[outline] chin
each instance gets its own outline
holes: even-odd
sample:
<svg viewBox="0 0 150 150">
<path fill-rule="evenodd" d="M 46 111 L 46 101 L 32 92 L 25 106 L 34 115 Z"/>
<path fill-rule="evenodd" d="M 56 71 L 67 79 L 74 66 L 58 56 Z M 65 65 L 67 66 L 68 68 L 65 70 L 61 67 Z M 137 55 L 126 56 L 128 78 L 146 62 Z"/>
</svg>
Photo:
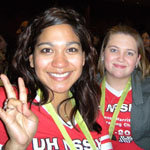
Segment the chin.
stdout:
<svg viewBox="0 0 150 150">
<path fill-rule="evenodd" d="M 53 90 L 54 92 L 62 94 L 63 93 L 65 93 L 69 91 L 71 89 L 69 88 L 65 88 L 67 87 L 63 88 L 57 88 Z"/>
</svg>

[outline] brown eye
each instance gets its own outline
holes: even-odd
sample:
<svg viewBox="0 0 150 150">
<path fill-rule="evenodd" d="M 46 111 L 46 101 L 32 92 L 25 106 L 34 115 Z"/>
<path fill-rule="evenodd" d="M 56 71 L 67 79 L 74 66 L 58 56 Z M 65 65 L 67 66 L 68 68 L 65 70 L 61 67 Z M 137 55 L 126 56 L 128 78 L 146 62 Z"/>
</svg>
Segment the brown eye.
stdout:
<svg viewBox="0 0 150 150">
<path fill-rule="evenodd" d="M 43 53 L 53 53 L 53 50 L 49 48 L 44 48 L 40 51 Z"/>
<path fill-rule="evenodd" d="M 73 53 L 79 51 L 75 48 L 70 48 L 66 50 L 68 51 L 66 52 Z"/>
</svg>

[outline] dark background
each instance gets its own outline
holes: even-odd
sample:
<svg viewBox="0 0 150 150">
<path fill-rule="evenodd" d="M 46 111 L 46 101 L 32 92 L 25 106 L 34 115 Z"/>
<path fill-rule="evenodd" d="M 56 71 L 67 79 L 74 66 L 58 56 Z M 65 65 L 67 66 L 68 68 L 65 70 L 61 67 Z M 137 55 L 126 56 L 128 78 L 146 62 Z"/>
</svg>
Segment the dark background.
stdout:
<svg viewBox="0 0 150 150">
<path fill-rule="evenodd" d="M 7 0 L 3 1 L 1 0 L 0 11 L 0 32 L 5 32 L 15 43 L 16 37 L 16 31 L 19 27 L 22 21 L 27 20 L 29 20 L 34 16 L 38 14 L 42 11 L 50 7 L 55 6 L 61 6 L 70 7 L 78 11 L 85 16 L 90 27 L 92 32 L 95 34 L 97 34 L 101 37 L 103 37 L 103 35 L 108 27 L 119 23 L 123 23 L 128 24 L 134 27 L 139 30 L 141 30 L 145 28 L 150 28 L 150 0 L 36 0 L 38 1 L 30 0 Z"/>
</svg>

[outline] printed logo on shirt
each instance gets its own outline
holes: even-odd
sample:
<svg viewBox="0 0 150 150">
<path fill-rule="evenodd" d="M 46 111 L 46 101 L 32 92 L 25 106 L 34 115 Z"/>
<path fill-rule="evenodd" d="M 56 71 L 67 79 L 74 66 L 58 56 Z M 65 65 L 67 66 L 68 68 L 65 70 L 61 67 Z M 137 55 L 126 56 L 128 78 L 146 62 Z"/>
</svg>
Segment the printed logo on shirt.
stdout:
<svg viewBox="0 0 150 150">
<path fill-rule="evenodd" d="M 123 104 L 120 110 L 120 112 L 131 112 L 131 110 L 132 104 Z M 110 113 L 114 112 L 117 106 L 117 104 L 112 104 L 114 105 L 108 104 L 106 108 L 106 112 L 112 112 Z"/>
<path fill-rule="evenodd" d="M 58 150 L 62 149 L 62 145 L 60 147 L 59 143 L 60 145 L 60 139 L 56 138 L 51 138 L 53 139 L 48 138 L 42 139 L 33 138 L 32 143 L 33 150 Z M 76 148 L 76 149 L 81 150 L 91 150 L 91 146 L 90 145 L 86 139 L 83 139 L 82 141 L 78 139 L 76 139 L 72 141 L 74 144 Z M 108 140 L 106 139 L 109 139 L 109 136 L 106 137 L 108 138 L 103 138 L 103 142 L 101 138 L 97 139 L 95 139 L 96 147 L 97 145 L 97 150 L 101 150 L 101 143 Z M 71 150 L 70 149 L 68 145 L 65 140 L 62 140 L 63 147 L 64 147 L 63 149 L 67 150 Z M 112 149 L 112 146 L 110 142 L 106 142 L 105 144 L 106 148 L 106 150 L 111 149 Z"/>
<path fill-rule="evenodd" d="M 119 141 L 121 143 L 131 143 L 133 140 L 134 139 L 130 136 L 120 136 Z"/>
</svg>

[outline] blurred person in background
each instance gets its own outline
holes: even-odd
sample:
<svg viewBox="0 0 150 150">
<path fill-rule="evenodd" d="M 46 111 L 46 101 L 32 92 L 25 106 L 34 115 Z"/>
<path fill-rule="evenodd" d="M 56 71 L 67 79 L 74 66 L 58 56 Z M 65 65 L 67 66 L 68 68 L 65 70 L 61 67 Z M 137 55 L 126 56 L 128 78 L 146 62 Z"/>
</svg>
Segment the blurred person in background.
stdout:
<svg viewBox="0 0 150 150">
<path fill-rule="evenodd" d="M 141 34 L 143 41 L 145 50 L 146 56 L 150 62 L 150 31 L 146 30 L 143 30 L 143 32 Z"/>
</svg>

